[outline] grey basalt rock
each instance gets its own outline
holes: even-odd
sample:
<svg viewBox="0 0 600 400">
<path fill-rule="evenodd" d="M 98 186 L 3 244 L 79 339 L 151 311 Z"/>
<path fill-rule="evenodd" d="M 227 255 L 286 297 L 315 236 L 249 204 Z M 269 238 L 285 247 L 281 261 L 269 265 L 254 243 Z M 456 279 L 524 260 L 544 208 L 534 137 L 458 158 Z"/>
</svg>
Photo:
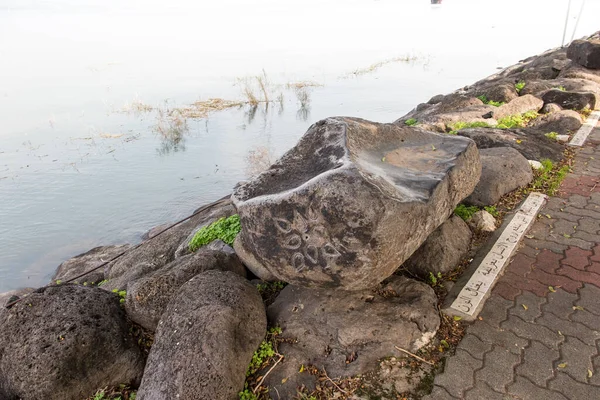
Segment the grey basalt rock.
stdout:
<svg viewBox="0 0 600 400">
<path fill-rule="evenodd" d="M 523 155 L 527 160 L 540 160 L 546 158 L 556 162 L 562 159 L 564 150 L 564 146 L 546 137 L 546 131 L 540 131 L 534 128 L 530 128 L 514 130 L 508 130 L 485 128 L 470 128 L 458 131 L 458 135 L 468 137 L 474 140 L 480 150 L 482 149 L 502 147 L 509 147 L 513 148 Z"/>
<path fill-rule="evenodd" d="M 190 253 L 187 248 L 189 240 L 195 231 L 223 217 L 228 217 L 236 212 L 229 200 L 221 200 L 216 202 L 190 219 L 174 227 L 155 239 L 150 239 L 138 248 L 130 251 L 110 265 L 104 275 L 108 281 L 101 288 L 108 290 L 116 289 L 121 290 L 126 289 L 128 283 L 136 280 L 150 273 L 159 269 L 174 260 L 175 258 Z"/>
<path fill-rule="evenodd" d="M 137 396 L 137 400 L 153 400 L 176 399 L 186 400 L 209 399 L 238 400 L 238 393 L 243 390 L 246 372 L 253 354 L 265 336 L 267 323 L 265 310 L 261 297 L 256 288 L 245 279 L 234 273 L 212 270 L 197 275 L 181 287 L 178 294 L 168 306 L 159 324 Z"/>
<path fill-rule="evenodd" d="M 583 122 L 580 114 L 572 110 L 562 110 L 544 115 L 542 115 L 529 123 L 529 127 L 546 133 L 555 132 L 559 134 L 568 134 L 576 132 L 581 127 Z"/>
<path fill-rule="evenodd" d="M 424 243 L 402 266 L 414 274 L 423 278 L 427 278 L 430 274 L 445 273 L 449 272 L 456 267 L 469 251 L 472 237 L 472 233 L 467 224 L 459 217 L 455 215 L 446 221 L 431 234 Z"/>
<path fill-rule="evenodd" d="M 493 110 L 493 117 L 498 120 L 505 117 L 522 114 L 526 112 L 531 111 L 538 112 L 543 106 L 544 102 L 532 95 L 523 95 L 525 96 L 518 97 L 507 103 Z"/>
<path fill-rule="evenodd" d="M 590 92 L 577 92 L 565 91 L 558 89 L 551 89 L 545 93 L 542 97 L 545 103 L 556 103 L 564 109 L 579 110 L 586 108 L 594 109 L 597 103 L 597 98 L 600 98 L 600 95 Z"/>
<path fill-rule="evenodd" d="M 312 287 L 342 287 L 349 290 L 358 290 L 375 286 L 393 273 L 452 212 L 455 206 L 473 190 L 480 176 L 480 160 L 474 142 L 456 136 L 435 134 L 417 128 L 391 124 L 380 124 L 358 119 L 337 117 L 324 120 L 313 125 L 295 147 L 270 168 L 251 182 L 238 186 L 232 197 L 241 219 L 242 228 L 234 247 L 245 265 L 262 279 L 261 272 L 266 270 L 281 280 L 297 285 Z"/>
<path fill-rule="evenodd" d="M 574 40 L 569 46 L 567 52 L 567 57 L 582 66 L 591 69 L 600 69 L 600 40 Z"/>
<path fill-rule="evenodd" d="M 301 365 L 313 365 L 326 371 L 331 378 L 354 376 L 367 372 L 375 368 L 381 358 L 396 355 L 405 355 L 396 351 L 395 346 L 414 352 L 428 343 L 437 331 L 440 321 L 436 306 L 438 299 L 430 286 L 416 280 L 393 275 L 375 290 L 351 291 L 323 289 L 310 289 L 287 285 L 267 311 L 270 322 L 282 328 L 282 337 L 292 339 L 279 345 L 279 352 L 285 355 L 284 361 L 268 375 L 266 385 L 270 387 L 273 398 L 294 398 L 296 388 L 300 382 L 310 386 L 310 374 L 298 374 Z"/>
<path fill-rule="evenodd" d="M 114 257 L 131 247 L 128 243 L 123 245 L 100 246 L 92 249 L 86 252 L 76 256 L 60 264 L 51 280 L 59 280 L 66 281 L 92 269 L 106 261 L 110 260 Z M 92 283 L 97 283 L 105 279 L 104 268 L 100 268 L 78 279 L 79 283 L 87 282 Z"/>
<path fill-rule="evenodd" d="M 200 273 L 210 270 L 232 271 L 245 278 L 245 268 L 231 247 L 220 241 L 216 241 L 201 248 L 195 252 L 178 258 L 160 269 L 153 272 L 148 275 L 130 283 L 127 287 L 127 294 L 125 305 L 127 313 L 132 320 L 147 329 L 154 331 L 161 317 L 169 302 L 177 295 L 179 288 L 189 280 Z M 223 250 L 214 250 L 220 246 Z"/>
<path fill-rule="evenodd" d="M 465 199 L 465 203 L 480 206 L 488 206 L 496 204 L 502 196 L 520 187 L 528 185 L 533 179 L 533 175 L 531 167 L 527 159 L 516 150 L 508 147 L 481 149 L 480 154 L 482 165 L 482 169 L 481 178 L 475 189 L 471 195 Z"/>
<path fill-rule="evenodd" d="M 0 331 L 0 392 L 4 391 L 4 399 L 45 399 L 49 400 L 84 399 L 92 395 L 100 388 L 127 384 L 136 385 L 141 381 L 145 358 L 130 333 L 130 325 L 116 295 L 95 287 L 64 284 L 40 289 L 1 314 Z"/>
</svg>

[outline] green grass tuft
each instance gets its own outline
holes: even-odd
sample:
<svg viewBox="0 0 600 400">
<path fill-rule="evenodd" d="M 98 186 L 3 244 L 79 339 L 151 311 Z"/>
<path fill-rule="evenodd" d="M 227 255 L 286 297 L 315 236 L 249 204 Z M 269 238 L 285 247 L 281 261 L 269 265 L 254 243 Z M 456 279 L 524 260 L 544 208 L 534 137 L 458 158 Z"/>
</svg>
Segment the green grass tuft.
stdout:
<svg viewBox="0 0 600 400">
<path fill-rule="evenodd" d="M 456 135 L 458 131 L 462 129 L 473 128 L 488 128 L 493 126 L 483 121 L 470 122 L 466 122 L 460 121 L 455 123 L 447 126 L 450 129 L 449 134 Z"/>
<path fill-rule="evenodd" d="M 542 167 L 538 170 L 534 171 L 535 177 L 531 186 L 532 190 L 541 191 L 550 196 L 554 196 L 562 181 L 570 171 L 570 168 L 567 164 L 560 167 L 554 165 L 550 159 L 541 159 Z"/>
<path fill-rule="evenodd" d="M 505 129 L 520 128 L 524 127 L 532 120 L 538 117 L 540 115 L 534 111 L 529 111 L 522 114 L 512 115 L 499 119 L 498 122 L 497 128 L 501 129 Z"/>
<path fill-rule="evenodd" d="M 479 211 L 479 207 L 475 206 L 467 206 L 463 204 L 459 204 L 455 209 L 453 213 L 460 217 L 465 221 L 466 221 L 470 220 L 475 213 Z"/>
<path fill-rule="evenodd" d="M 505 102 L 498 102 L 491 100 L 490 100 L 484 95 L 483 95 L 476 97 L 480 100 L 485 104 L 493 106 L 498 107 L 505 104 Z"/>
<path fill-rule="evenodd" d="M 525 87 L 526 83 L 525 81 L 519 81 L 519 82 L 515 84 L 515 88 L 517 92 L 517 93 L 521 94 L 520 93 L 524 87 Z"/>
<path fill-rule="evenodd" d="M 413 126 L 418 124 L 418 121 L 416 119 L 412 118 L 409 119 L 404 122 L 405 124 L 405 125 L 409 126 Z"/>
<path fill-rule="evenodd" d="M 199 248 L 217 239 L 219 239 L 232 246 L 235 239 L 241 228 L 239 215 L 235 214 L 227 218 L 221 218 L 209 225 L 200 229 L 191 240 L 189 246 L 190 251 L 195 251 Z"/>
<path fill-rule="evenodd" d="M 497 210 L 495 206 L 483 206 L 484 210 L 488 212 L 490 214 L 495 217 L 497 217 L 499 216 L 499 212 Z"/>
<path fill-rule="evenodd" d="M 552 140 L 556 141 L 558 136 L 558 133 L 556 132 L 549 132 L 551 133 L 546 133 L 545 136 L 546 137 Z"/>
</svg>

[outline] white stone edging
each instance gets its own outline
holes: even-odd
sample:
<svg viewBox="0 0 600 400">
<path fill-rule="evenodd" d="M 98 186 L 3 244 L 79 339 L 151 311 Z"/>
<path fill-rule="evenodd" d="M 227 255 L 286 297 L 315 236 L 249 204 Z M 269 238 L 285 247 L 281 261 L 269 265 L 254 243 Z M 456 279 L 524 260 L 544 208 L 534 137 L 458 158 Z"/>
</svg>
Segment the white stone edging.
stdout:
<svg viewBox="0 0 600 400">
<path fill-rule="evenodd" d="M 489 252 L 484 258 L 467 283 L 462 289 L 450 307 L 444 310 L 447 314 L 460 316 L 470 320 L 474 319 L 482 307 L 484 301 L 513 255 L 518 245 L 527 231 L 534 221 L 547 196 L 541 193 L 531 193 L 515 214 Z"/>
<path fill-rule="evenodd" d="M 590 133 L 596 126 L 600 118 L 600 111 L 596 110 L 591 113 L 587 120 L 576 133 L 570 141 L 569 146 L 582 146 Z"/>
</svg>

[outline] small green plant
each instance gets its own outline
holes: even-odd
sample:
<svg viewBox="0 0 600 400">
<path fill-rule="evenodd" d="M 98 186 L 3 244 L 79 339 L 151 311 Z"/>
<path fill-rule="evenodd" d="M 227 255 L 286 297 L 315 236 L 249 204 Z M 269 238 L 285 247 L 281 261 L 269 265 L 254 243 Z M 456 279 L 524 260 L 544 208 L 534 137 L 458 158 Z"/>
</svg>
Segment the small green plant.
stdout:
<svg viewBox="0 0 600 400">
<path fill-rule="evenodd" d="M 591 115 L 592 111 L 589 107 L 585 107 L 584 109 L 578 111 L 581 115 L 584 121 Z"/>
<path fill-rule="evenodd" d="M 459 204 L 455 209 L 453 213 L 460 217 L 465 221 L 466 221 L 470 220 L 475 213 L 479 211 L 479 208 L 476 206 L 467 206 L 463 204 Z"/>
<path fill-rule="evenodd" d="M 232 245 L 238 233 L 240 232 L 241 228 L 239 215 L 235 214 L 227 218 L 221 218 L 211 224 L 200 229 L 191 240 L 189 246 L 190 251 L 195 251 L 199 248 L 217 239 L 219 239 L 228 244 Z"/>
<path fill-rule="evenodd" d="M 566 88 L 565 87 L 561 85 L 561 86 L 556 87 L 555 89 L 557 89 L 561 91 L 566 91 Z"/>
<path fill-rule="evenodd" d="M 517 92 L 517 93 L 521 94 L 520 93 L 524 87 L 525 87 L 526 83 L 525 81 L 519 81 L 519 82 L 515 84 L 515 88 Z"/>
<path fill-rule="evenodd" d="M 405 125 L 409 126 L 413 126 L 418 124 L 418 121 L 416 119 L 412 118 L 409 119 L 404 122 L 405 124 Z"/>
<path fill-rule="evenodd" d="M 117 289 L 113 289 L 112 292 L 117 294 L 118 295 L 120 299 L 120 303 L 124 303 L 126 298 L 127 293 L 126 290 L 122 290 L 120 291 Z"/>
<path fill-rule="evenodd" d="M 108 282 L 108 280 L 107 279 L 100 281 L 97 285 L 97 286 L 101 286 Z"/>
<path fill-rule="evenodd" d="M 93 400 L 104 400 L 105 398 L 105 394 L 104 390 L 100 390 L 94 395 Z"/>
<path fill-rule="evenodd" d="M 537 190 L 542 191 L 548 195 L 553 196 L 559 188 L 562 181 L 570 171 L 570 168 L 567 164 L 560 167 L 554 165 L 550 159 L 542 159 L 541 161 L 542 167 L 534 172 L 535 176 L 534 180 L 531 186 L 532 190 Z"/>
<path fill-rule="evenodd" d="M 558 133 L 556 132 L 549 132 L 551 133 L 546 133 L 545 136 L 546 137 L 552 140 L 556 141 L 558 137 Z"/>
<path fill-rule="evenodd" d="M 263 365 L 266 362 L 275 355 L 275 351 L 272 343 L 265 340 L 261 343 L 259 347 L 254 353 L 246 374 L 248 376 L 255 374 Z"/>
<path fill-rule="evenodd" d="M 495 217 L 498 217 L 499 215 L 499 214 L 495 206 L 484 206 L 484 210 L 488 212 L 490 214 Z"/>
<path fill-rule="evenodd" d="M 499 118 L 497 128 L 502 129 L 506 129 L 521 128 L 526 126 L 532 120 L 538 117 L 538 113 L 534 111 L 529 111 L 522 114 L 511 115 L 500 119 Z"/>
<path fill-rule="evenodd" d="M 481 95 L 476 97 L 484 103 L 484 104 L 493 106 L 498 107 L 505 104 L 505 102 L 498 102 L 491 100 L 489 100 L 485 95 Z"/>
<path fill-rule="evenodd" d="M 240 400 L 258 400 L 258 397 L 250 390 L 246 388 L 243 391 L 238 393 L 239 399 Z"/>
<path fill-rule="evenodd" d="M 429 282 L 431 285 L 432 286 L 436 286 L 440 280 L 441 281 L 443 278 L 441 272 L 439 272 L 435 275 L 434 276 L 433 272 L 429 272 Z"/>
<path fill-rule="evenodd" d="M 482 121 L 468 122 L 460 121 L 453 124 L 448 125 L 449 130 L 450 128 L 449 134 L 456 135 L 458 131 L 462 129 L 473 128 L 487 128 L 492 127 L 491 125 L 486 122 Z"/>
</svg>

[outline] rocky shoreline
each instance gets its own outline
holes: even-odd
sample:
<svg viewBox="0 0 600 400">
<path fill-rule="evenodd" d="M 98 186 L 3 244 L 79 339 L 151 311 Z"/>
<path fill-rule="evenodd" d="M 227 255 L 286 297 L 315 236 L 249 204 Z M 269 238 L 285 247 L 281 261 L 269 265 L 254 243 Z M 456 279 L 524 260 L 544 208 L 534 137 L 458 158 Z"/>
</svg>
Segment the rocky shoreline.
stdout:
<svg viewBox="0 0 600 400">
<path fill-rule="evenodd" d="M 0 295 L 0 399 L 89 399 L 100 389 L 128 385 L 122 400 L 197 399 L 394 399 L 401 395 L 415 399 L 427 392 L 428 376 L 460 337 L 462 323 L 439 313 L 438 304 L 498 222 L 494 217 L 509 211 L 504 200 L 523 190 L 554 190 L 564 167 L 565 142 L 580 128 L 590 111 L 600 108 L 600 37 L 598 33 L 585 40 L 535 56 L 451 94 L 436 96 L 396 121 L 385 125 L 347 117 L 328 118 L 311 126 L 300 142 L 267 170 L 235 188 L 232 196 L 199 209 L 191 218 L 158 235 L 159 229 L 150 230 L 141 246 L 120 245 L 95 248 L 60 265 L 49 287 L 22 289 Z M 125 255 L 71 284 L 66 282 L 125 251 Z"/>
</svg>

